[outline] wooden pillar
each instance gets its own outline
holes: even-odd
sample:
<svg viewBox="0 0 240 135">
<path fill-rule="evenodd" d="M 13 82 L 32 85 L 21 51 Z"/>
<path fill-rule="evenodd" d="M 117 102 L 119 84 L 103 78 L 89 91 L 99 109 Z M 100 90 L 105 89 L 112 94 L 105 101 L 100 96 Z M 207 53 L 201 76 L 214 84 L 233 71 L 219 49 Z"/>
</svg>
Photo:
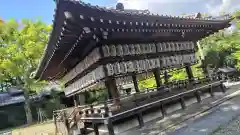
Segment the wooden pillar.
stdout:
<svg viewBox="0 0 240 135">
<path fill-rule="evenodd" d="M 183 97 L 180 97 L 180 101 L 182 109 L 186 109 L 186 105 Z"/>
<path fill-rule="evenodd" d="M 209 95 L 210 93 L 211 97 L 214 97 L 213 89 L 211 85 L 209 89 Z"/>
<path fill-rule="evenodd" d="M 81 105 L 85 105 L 85 100 L 86 102 L 85 98 L 85 94 L 83 93 L 79 93 L 78 96 L 78 104 Z"/>
<path fill-rule="evenodd" d="M 98 125 L 95 123 L 93 123 L 93 127 L 95 135 L 99 135 Z"/>
<path fill-rule="evenodd" d="M 108 74 L 108 71 L 106 65 L 104 65 L 103 68 L 104 71 L 103 71 L 105 75 L 106 79 L 105 80 L 105 85 L 107 89 L 108 94 L 108 98 L 110 99 L 114 99 L 119 97 L 120 95 L 118 92 L 116 84 L 115 78 L 111 76 L 111 78 Z M 101 58 L 104 58 L 104 52 L 101 46 L 99 49 L 99 51 Z M 107 38 L 108 34 L 107 32 L 105 33 L 104 34 L 105 38 Z"/>
<path fill-rule="evenodd" d="M 85 97 L 84 93 L 79 93 L 75 95 L 74 96 L 74 104 L 76 104 L 76 106 L 81 105 L 85 105 Z"/>
<path fill-rule="evenodd" d="M 85 135 L 86 133 L 86 127 L 80 129 L 80 133 L 81 135 Z"/>
<path fill-rule="evenodd" d="M 140 128 L 144 126 L 144 123 L 142 113 L 138 113 L 140 114 L 137 114 L 137 120 L 138 118 L 139 126 Z"/>
<path fill-rule="evenodd" d="M 105 109 L 104 117 L 108 117 L 109 115 L 109 110 L 107 102 L 104 102 L 104 111 Z"/>
<path fill-rule="evenodd" d="M 105 86 L 107 90 L 108 98 L 109 99 L 113 99 L 114 98 L 112 94 L 111 87 L 109 84 L 111 82 L 107 81 L 110 79 L 106 78 L 105 82 Z"/>
<path fill-rule="evenodd" d="M 157 87 L 158 88 L 160 88 L 162 81 L 161 83 L 160 73 L 160 69 L 158 68 L 156 69 L 154 69 L 153 72 L 155 79 Z"/>
<path fill-rule="evenodd" d="M 108 98 L 109 99 L 113 99 L 113 97 L 112 97 L 110 89 L 107 88 Z"/>
<path fill-rule="evenodd" d="M 58 114 L 53 113 L 53 117 L 55 128 L 55 133 L 58 133 L 57 118 L 56 119 L 57 115 Z"/>
<path fill-rule="evenodd" d="M 115 135 L 114 130 L 113 124 L 111 120 L 109 119 L 107 119 L 105 124 L 106 124 L 108 131 L 109 135 Z"/>
<path fill-rule="evenodd" d="M 221 82 L 220 87 L 223 93 L 225 93 L 226 92 L 226 88 L 223 83 L 224 82 Z"/>
<path fill-rule="evenodd" d="M 164 81 L 165 85 L 169 83 L 168 82 L 169 77 L 167 71 L 164 71 L 164 79 L 165 83 Z"/>
<path fill-rule="evenodd" d="M 109 94 L 108 92 L 109 96 L 110 97 L 112 97 L 109 99 L 115 99 L 115 101 L 118 101 L 120 96 L 119 92 L 117 88 L 116 81 L 114 77 L 108 77 L 108 79 L 107 77 L 105 81 L 106 89 L 107 87 Z"/>
<path fill-rule="evenodd" d="M 67 135 L 69 135 L 69 131 L 70 131 L 68 120 L 66 112 L 64 111 L 63 115 L 63 119 L 65 126 L 65 127 L 67 131 Z"/>
<path fill-rule="evenodd" d="M 165 117 L 167 114 L 166 109 L 163 103 L 162 102 L 161 106 L 160 110 L 161 109 L 162 116 Z"/>
<path fill-rule="evenodd" d="M 185 67 L 188 78 L 189 82 L 193 82 L 194 80 L 193 71 L 192 73 L 191 65 L 190 64 L 186 64 L 186 66 Z"/>
<path fill-rule="evenodd" d="M 201 92 L 197 91 L 196 90 L 195 95 L 197 99 L 198 103 L 201 103 L 201 98 L 200 93 Z"/>
<path fill-rule="evenodd" d="M 134 86 L 136 92 L 140 92 L 138 85 L 138 83 L 137 79 L 136 74 L 133 74 L 132 77 L 133 82 Z"/>
<path fill-rule="evenodd" d="M 74 106 L 77 107 L 78 105 L 77 95 L 74 95 L 73 98 L 74 102 Z"/>
</svg>

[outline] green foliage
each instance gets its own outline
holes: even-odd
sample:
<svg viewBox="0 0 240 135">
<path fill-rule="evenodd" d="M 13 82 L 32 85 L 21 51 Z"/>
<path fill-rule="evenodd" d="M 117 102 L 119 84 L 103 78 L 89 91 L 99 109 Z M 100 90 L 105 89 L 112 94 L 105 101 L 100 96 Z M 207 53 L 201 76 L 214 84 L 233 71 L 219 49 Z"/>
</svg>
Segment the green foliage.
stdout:
<svg viewBox="0 0 240 135">
<path fill-rule="evenodd" d="M 87 91 L 83 94 L 85 94 L 86 103 L 89 104 L 95 103 L 98 102 L 104 101 L 108 99 L 108 94 L 106 89 L 99 89 L 97 90 Z"/>
<path fill-rule="evenodd" d="M 36 69 L 43 52 L 45 44 L 47 44 L 48 39 L 48 35 L 51 29 L 51 26 L 48 26 L 44 23 L 40 21 L 23 20 L 19 23 L 13 20 L 8 21 L 8 22 L 0 24 L 0 79 L 0 83 L 10 80 L 15 80 L 15 84 L 11 84 L 16 86 L 20 89 L 24 90 L 25 104 L 24 106 L 27 120 L 28 123 L 31 123 L 33 119 L 30 106 L 30 102 L 28 98 L 29 91 L 36 91 L 40 89 L 45 82 L 37 82 L 30 77 L 31 73 Z"/>
<path fill-rule="evenodd" d="M 223 30 L 208 37 L 201 40 L 200 43 L 200 44 L 205 55 L 205 60 L 206 64 L 211 64 L 213 67 L 218 68 L 226 66 L 234 67 L 238 67 L 236 68 L 240 69 L 240 34 L 239 30 L 240 26 L 240 22 L 238 19 L 234 19 L 233 22 L 235 23 L 236 27 L 236 29 L 229 32 L 227 32 Z M 235 17 L 240 15 L 240 11 L 236 11 L 234 15 Z"/>
<path fill-rule="evenodd" d="M 181 80 L 187 79 L 187 74 L 185 70 L 185 68 L 177 70 L 176 70 L 169 73 L 172 76 L 168 79 L 170 80 L 168 81 Z M 156 82 L 154 77 L 149 78 L 144 80 L 139 81 L 139 88 L 141 89 L 152 88 L 156 87 Z M 197 67 L 201 66 L 200 65 L 200 62 L 199 64 L 192 66 L 192 69 L 194 77 L 203 77 L 203 74 L 201 69 Z M 165 81 L 162 79 L 162 83 L 163 82 Z M 162 78 L 163 78 L 163 76 L 162 74 L 161 77 Z"/>
<path fill-rule="evenodd" d="M 203 77 L 204 77 L 204 76 L 202 68 L 200 68 L 201 64 L 202 63 L 198 63 L 198 64 L 192 66 L 193 76 L 196 77 L 201 77 L 199 78 Z"/>
<path fill-rule="evenodd" d="M 45 44 L 47 44 L 48 39 L 48 35 L 51 29 L 51 26 L 48 26 L 44 23 L 40 21 L 23 20 L 19 23 L 13 20 L 7 22 L 0 25 L 0 78 L 0 82 L 6 80 L 13 79 L 17 80 L 17 86 L 27 90 L 31 90 L 39 88 L 35 86 L 39 86 L 34 80 L 30 78 L 30 74 L 36 69 L 43 52 Z"/>
<path fill-rule="evenodd" d="M 185 70 L 186 69 L 179 69 L 181 70 L 176 70 L 170 73 L 171 77 L 169 79 L 170 81 L 177 80 L 182 80 L 186 78 L 187 78 L 187 76 Z"/>
<path fill-rule="evenodd" d="M 156 87 L 156 82 L 154 78 L 155 77 L 152 77 L 144 80 L 142 80 L 138 82 L 139 84 L 139 88 L 141 89 L 152 88 Z"/>
</svg>

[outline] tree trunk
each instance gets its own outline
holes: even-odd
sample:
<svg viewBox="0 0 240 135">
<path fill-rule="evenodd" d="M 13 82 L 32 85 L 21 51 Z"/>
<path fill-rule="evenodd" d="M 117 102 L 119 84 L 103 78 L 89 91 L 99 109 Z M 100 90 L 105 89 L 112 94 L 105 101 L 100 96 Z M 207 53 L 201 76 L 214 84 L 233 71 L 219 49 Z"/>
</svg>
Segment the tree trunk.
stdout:
<svg viewBox="0 0 240 135">
<path fill-rule="evenodd" d="M 30 81 L 31 79 L 29 78 L 31 73 L 34 71 L 34 68 L 31 68 L 34 66 L 31 66 L 28 70 L 27 68 L 26 74 L 24 76 L 24 81 L 21 82 L 24 82 L 24 86 L 22 87 L 24 92 L 25 103 L 24 107 L 26 115 L 27 124 L 31 124 L 33 121 L 32 113 L 30 104 L 29 95 L 28 91 L 30 90 L 29 83 L 30 85 Z"/>
<path fill-rule="evenodd" d="M 26 115 L 27 124 L 31 124 L 33 121 L 32 112 L 30 106 L 30 102 L 28 94 L 24 89 L 24 94 L 25 102 L 24 107 Z"/>
</svg>

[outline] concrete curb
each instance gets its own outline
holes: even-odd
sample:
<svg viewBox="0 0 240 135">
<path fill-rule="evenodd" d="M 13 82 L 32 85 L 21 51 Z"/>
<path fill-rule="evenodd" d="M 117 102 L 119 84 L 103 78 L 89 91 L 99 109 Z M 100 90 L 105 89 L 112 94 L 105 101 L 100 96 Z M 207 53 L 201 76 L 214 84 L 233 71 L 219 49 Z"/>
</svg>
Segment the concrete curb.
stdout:
<svg viewBox="0 0 240 135">
<path fill-rule="evenodd" d="M 180 122 L 175 123 L 170 125 L 164 129 L 163 129 L 159 132 L 160 134 L 175 128 L 178 126 L 178 127 L 180 126 L 181 128 L 185 126 L 186 125 L 183 125 L 184 123 L 185 122 L 189 120 L 199 118 L 204 115 L 213 111 L 212 109 L 220 105 L 225 102 L 234 98 L 239 95 L 240 95 L 240 90 L 238 90 L 234 92 L 221 98 L 221 99 L 214 101 L 214 103 L 212 105 L 205 109 L 185 119 L 180 121 Z M 183 126 L 181 126 L 182 124 Z"/>
</svg>

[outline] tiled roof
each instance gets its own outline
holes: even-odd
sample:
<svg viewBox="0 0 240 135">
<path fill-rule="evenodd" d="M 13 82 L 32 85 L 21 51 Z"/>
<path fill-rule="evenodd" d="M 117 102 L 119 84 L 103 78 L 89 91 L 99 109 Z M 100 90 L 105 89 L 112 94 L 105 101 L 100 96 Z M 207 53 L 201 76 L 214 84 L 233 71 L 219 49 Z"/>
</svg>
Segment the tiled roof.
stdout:
<svg viewBox="0 0 240 135">
<path fill-rule="evenodd" d="M 0 94 L 0 107 L 3 106 L 14 104 L 21 103 L 25 101 L 25 99 L 23 95 L 23 94 L 15 96 L 13 96 L 7 92 L 3 92 L 1 93 Z M 31 95 L 30 98 L 30 100 L 36 101 L 42 99 L 44 96 L 49 95 L 50 95 L 50 92 L 45 92 L 37 95 L 35 94 L 36 95 Z"/>
</svg>

